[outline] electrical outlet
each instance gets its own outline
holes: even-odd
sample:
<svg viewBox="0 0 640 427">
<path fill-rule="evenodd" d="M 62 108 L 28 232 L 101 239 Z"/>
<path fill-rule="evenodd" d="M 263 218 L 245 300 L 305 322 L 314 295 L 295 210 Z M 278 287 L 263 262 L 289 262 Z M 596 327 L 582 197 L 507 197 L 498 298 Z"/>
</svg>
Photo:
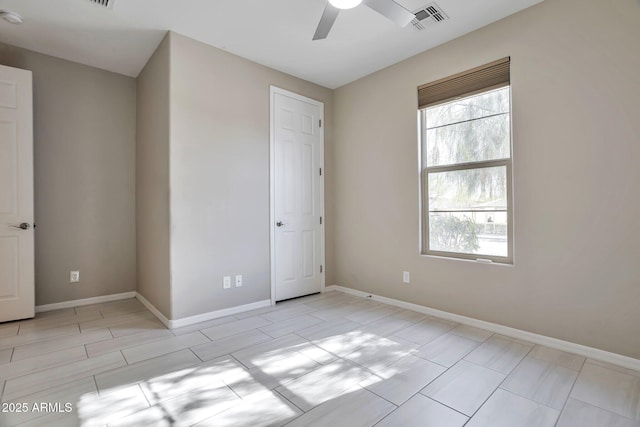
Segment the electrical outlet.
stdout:
<svg viewBox="0 0 640 427">
<path fill-rule="evenodd" d="M 224 276 L 223 281 L 223 289 L 230 289 L 231 287 L 231 277 L 229 276 Z"/>
<path fill-rule="evenodd" d="M 236 287 L 240 287 L 243 286 L 243 282 L 242 275 L 236 275 L 235 278 L 235 285 Z"/>
<path fill-rule="evenodd" d="M 410 272 L 406 271 L 404 271 L 403 274 L 403 283 L 405 283 L 409 284 L 410 282 Z"/>
<path fill-rule="evenodd" d="M 80 272 L 78 271 L 70 271 L 70 283 L 78 283 L 80 278 Z"/>
</svg>

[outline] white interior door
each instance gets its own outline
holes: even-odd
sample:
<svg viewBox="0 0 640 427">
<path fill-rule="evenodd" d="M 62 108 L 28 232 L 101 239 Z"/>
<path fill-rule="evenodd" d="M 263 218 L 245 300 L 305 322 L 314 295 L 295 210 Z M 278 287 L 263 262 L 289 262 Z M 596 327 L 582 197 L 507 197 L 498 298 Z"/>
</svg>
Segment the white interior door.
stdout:
<svg viewBox="0 0 640 427">
<path fill-rule="evenodd" d="M 272 174 L 272 281 L 272 300 L 278 301 L 320 292 L 323 285 L 324 236 L 322 223 L 324 197 L 322 169 L 323 153 L 323 131 L 322 127 L 323 109 L 322 103 L 276 88 L 272 88 L 272 124 L 271 162 Z"/>
<path fill-rule="evenodd" d="M 34 215 L 33 192 L 33 129 L 32 106 L 32 75 L 30 71 L 0 66 L 0 322 L 33 317 L 35 308 L 34 289 L 34 238 L 33 225 Z"/>
</svg>

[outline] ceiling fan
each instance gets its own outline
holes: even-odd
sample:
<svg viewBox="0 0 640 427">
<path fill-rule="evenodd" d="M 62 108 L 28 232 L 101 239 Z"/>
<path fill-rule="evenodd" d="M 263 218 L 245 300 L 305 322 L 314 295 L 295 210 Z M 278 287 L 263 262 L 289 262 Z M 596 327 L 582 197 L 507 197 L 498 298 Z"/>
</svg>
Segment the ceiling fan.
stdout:
<svg viewBox="0 0 640 427">
<path fill-rule="evenodd" d="M 327 4 L 321 18 L 312 40 L 325 39 L 332 27 L 341 9 L 350 9 L 355 7 L 362 3 L 394 22 L 403 27 L 409 24 L 415 17 L 415 15 L 393 0 L 328 0 Z"/>
</svg>

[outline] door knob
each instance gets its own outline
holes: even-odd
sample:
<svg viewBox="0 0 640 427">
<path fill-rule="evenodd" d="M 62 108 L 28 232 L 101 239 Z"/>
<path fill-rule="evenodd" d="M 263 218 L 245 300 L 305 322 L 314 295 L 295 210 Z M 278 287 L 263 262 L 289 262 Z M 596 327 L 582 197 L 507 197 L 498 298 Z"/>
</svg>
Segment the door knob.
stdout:
<svg viewBox="0 0 640 427">
<path fill-rule="evenodd" d="M 284 222 L 279 221 L 276 223 L 276 224 L 277 227 L 281 227 L 286 224 L 282 223 Z"/>
<path fill-rule="evenodd" d="M 23 230 L 27 230 L 31 228 L 30 224 L 25 222 L 24 222 L 17 226 L 13 225 L 10 227 L 22 229 Z"/>
</svg>

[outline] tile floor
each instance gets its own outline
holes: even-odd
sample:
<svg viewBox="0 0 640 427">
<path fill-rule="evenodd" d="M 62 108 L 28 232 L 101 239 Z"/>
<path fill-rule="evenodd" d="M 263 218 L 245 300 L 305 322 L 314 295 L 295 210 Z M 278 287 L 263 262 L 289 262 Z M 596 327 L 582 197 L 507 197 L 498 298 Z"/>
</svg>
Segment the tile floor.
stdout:
<svg viewBox="0 0 640 427">
<path fill-rule="evenodd" d="M 31 320 L 0 324 L 0 426 L 280 426 L 343 426 L 530 427 L 640 427 L 640 373 L 462 325 L 337 292 L 329 292 L 169 331 L 135 299 L 43 313 Z"/>
</svg>

